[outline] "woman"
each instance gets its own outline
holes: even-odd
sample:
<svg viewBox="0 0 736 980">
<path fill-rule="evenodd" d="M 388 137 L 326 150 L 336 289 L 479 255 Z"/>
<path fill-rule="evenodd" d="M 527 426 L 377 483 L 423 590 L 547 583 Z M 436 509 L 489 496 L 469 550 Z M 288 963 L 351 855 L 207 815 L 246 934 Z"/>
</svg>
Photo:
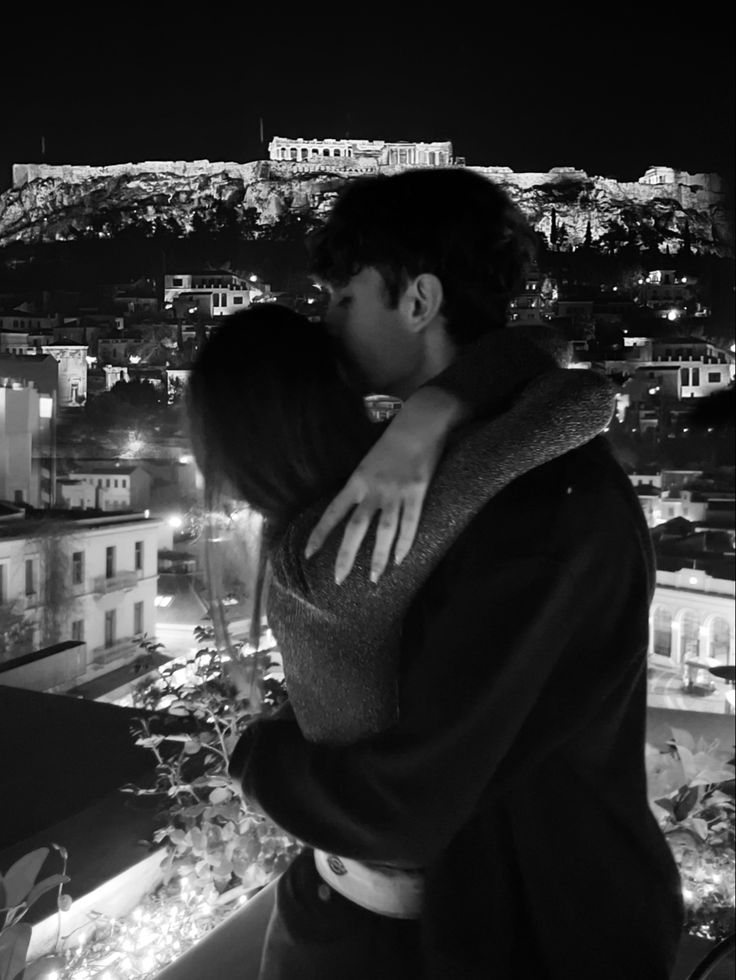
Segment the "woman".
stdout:
<svg viewBox="0 0 736 980">
<path fill-rule="evenodd" d="M 397 677 L 401 622 L 417 590 L 468 523 L 489 499 L 522 474 L 590 440 L 607 426 L 612 414 L 614 387 L 595 372 L 562 370 L 551 356 L 515 330 L 492 332 L 428 385 L 452 394 L 476 413 L 497 416 L 465 427 L 449 443 L 427 495 L 415 543 L 402 562 L 376 583 L 370 581 L 368 556 L 375 535 L 369 535 L 357 556 L 355 572 L 340 586 L 334 580 L 335 542 L 307 560 L 303 550 L 319 515 L 388 426 L 371 422 L 344 359 L 324 328 L 281 306 L 251 309 L 228 318 L 205 345 L 193 369 L 188 393 L 194 452 L 210 493 L 222 489 L 239 497 L 264 516 L 265 542 L 273 573 L 267 615 L 281 652 L 290 704 L 306 739 L 338 745 L 374 735 L 388 728 L 398 716 Z"/>
</svg>

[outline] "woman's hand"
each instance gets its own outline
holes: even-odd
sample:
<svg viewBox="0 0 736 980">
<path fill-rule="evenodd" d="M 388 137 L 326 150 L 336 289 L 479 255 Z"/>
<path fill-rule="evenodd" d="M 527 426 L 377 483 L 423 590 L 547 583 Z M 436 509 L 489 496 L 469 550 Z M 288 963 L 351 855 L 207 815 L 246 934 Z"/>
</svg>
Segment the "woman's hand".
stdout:
<svg viewBox="0 0 736 980">
<path fill-rule="evenodd" d="M 470 414 L 458 398 L 439 388 L 426 386 L 414 392 L 326 510 L 310 535 L 305 551 L 307 559 L 319 550 L 330 533 L 354 507 L 353 513 L 346 527 L 336 561 L 335 580 L 339 585 L 351 571 L 357 554 L 375 514 L 381 512 L 371 564 L 371 580 L 376 583 L 387 567 L 392 547 L 395 541 L 394 562 L 399 565 L 412 546 L 420 520 L 425 496 L 450 431 Z"/>
</svg>

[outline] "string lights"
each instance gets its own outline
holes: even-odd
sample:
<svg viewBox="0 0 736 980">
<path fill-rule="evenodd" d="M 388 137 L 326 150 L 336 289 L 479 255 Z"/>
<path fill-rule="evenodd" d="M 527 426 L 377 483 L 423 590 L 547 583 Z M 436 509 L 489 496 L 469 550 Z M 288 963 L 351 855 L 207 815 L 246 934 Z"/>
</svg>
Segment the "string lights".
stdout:
<svg viewBox="0 0 736 980">
<path fill-rule="evenodd" d="M 214 902 L 205 899 L 192 889 L 188 881 L 183 879 L 162 886 L 125 917 L 115 918 L 97 913 L 75 934 L 65 937 L 64 966 L 59 967 L 57 958 L 47 973 L 41 972 L 37 980 L 151 980 L 169 964 L 181 956 L 248 900 L 248 894 L 225 893 Z"/>
</svg>

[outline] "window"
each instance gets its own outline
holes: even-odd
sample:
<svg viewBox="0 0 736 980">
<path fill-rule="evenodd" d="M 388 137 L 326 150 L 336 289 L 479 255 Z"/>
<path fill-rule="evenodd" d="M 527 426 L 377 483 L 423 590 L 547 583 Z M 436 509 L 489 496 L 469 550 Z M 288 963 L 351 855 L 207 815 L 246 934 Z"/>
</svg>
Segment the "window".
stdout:
<svg viewBox="0 0 736 980">
<path fill-rule="evenodd" d="M 71 637 L 74 642 L 84 642 L 84 619 L 73 620 L 71 626 Z"/>
<path fill-rule="evenodd" d="M 214 293 L 213 296 L 213 307 L 219 307 L 220 304 L 219 295 L 218 293 Z"/>
<path fill-rule="evenodd" d="M 26 559 L 25 564 L 25 594 L 28 596 L 35 594 L 34 573 L 34 563 L 33 559 Z"/>
<path fill-rule="evenodd" d="M 114 645 L 115 640 L 116 610 L 110 610 L 105 612 L 104 633 L 104 644 L 105 648 L 109 648 Z"/>
<path fill-rule="evenodd" d="M 173 286 L 177 287 L 181 287 L 183 284 L 183 280 L 184 279 L 175 277 L 174 279 L 173 277 Z"/>
<path fill-rule="evenodd" d="M 105 574 L 107 579 L 114 577 L 115 573 L 115 546 L 108 546 L 106 549 L 106 569 Z"/>
<path fill-rule="evenodd" d="M 729 655 L 731 630 L 728 621 L 721 617 L 717 617 L 711 622 L 710 635 L 710 648 L 709 655 L 724 665 L 729 664 Z"/>
<path fill-rule="evenodd" d="M 121 484 L 122 488 L 127 488 L 128 483 L 127 478 L 125 478 L 121 480 Z"/>
<path fill-rule="evenodd" d="M 690 368 L 682 368 L 680 374 L 681 372 L 681 383 L 683 387 L 688 386 L 690 382 Z"/>
<path fill-rule="evenodd" d="M 143 633 L 143 610 L 144 604 L 141 600 L 134 604 L 134 618 L 133 633 L 136 635 Z"/>
<path fill-rule="evenodd" d="M 110 488 L 111 484 L 111 480 L 110 478 L 106 478 L 106 485 L 105 483 L 106 488 Z"/>
<path fill-rule="evenodd" d="M 116 479 L 115 478 L 113 482 L 114 488 L 118 488 L 118 480 Z"/>
<path fill-rule="evenodd" d="M 700 368 L 692 368 L 692 386 L 700 386 Z"/>
<path fill-rule="evenodd" d="M 237 295 L 233 297 L 233 304 L 236 305 L 243 305 L 244 300 L 244 296 Z"/>
<path fill-rule="evenodd" d="M 84 553 L 80 551 L 72 553 L 72 584 L 77 585 L 82 584 L 84 579 Z"/>
<path fill-rule="evenodd" d="M 719 383 L 721 380 L 721 372 L 708 372 L 708 383 Z"/>
<path fill-rule="evenodd" d="M 134 548 L 134 569 L 137 571 L 143 571 L 143 551 L 144 545 L 143 541 L 136 541 Z"/>
<path fill-rule="evenodd" d="M 23 490 L 14 490 L 14 503 L 19 504 L 23 503 Z"/>
</svg>

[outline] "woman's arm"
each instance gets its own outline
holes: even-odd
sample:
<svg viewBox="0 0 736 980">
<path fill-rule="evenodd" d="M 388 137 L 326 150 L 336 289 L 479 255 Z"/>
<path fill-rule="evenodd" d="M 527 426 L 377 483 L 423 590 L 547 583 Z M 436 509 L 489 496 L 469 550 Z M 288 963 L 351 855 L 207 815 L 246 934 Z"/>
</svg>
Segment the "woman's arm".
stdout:
<svg viewBox="0 0 736 980">
<path fill-rule="evenodd" d="M 531 381 L 507 410 L 491 420 L 470 424 L 443 455 L 428 491 L 421 515 L 414 515 L 417 525 L 414 547 L 403 557 L 401 572 L 414 577 L 418 568 L 425 577 L 477 512 L 494 496 L 510 483 L 527 472 L 591 440 L 609 425 L 614 410 L 616 387 L 604 376 L 594 371 L 552 368 Z M 325 549 L 307 561 L 299 555 L 304 575 L 315 603 L 338 608 L 343 604 L 338 594 L 350 585 L 350 592 L 369 596 L 380 605 L 402 579 L 396 568 L 366 591 L 366 582 L 371 564 L 369 557 L 378 531 L 372 528 L 354 557 L 357 574 L 337 588 L 332 571 L 337 550 L 337 537 Z"/>
<path fill-rule="evenodd" d="M 532 381 L 508 410 L 490 421 L 473 423 L 460 432 L 443 457 L 428 491 L 414 546 L 399 567 L 394 566 L 374 585 L 367 580 L 376 530 L 371 528 L 356 556 L 355 571 L 340 586 L 335 583 L 334 566 L 338 537 L 307 561 L 302 548 L 321 505 L 315 505 L 293 522 L 272 554 L 274 574 L 269 603 L 269 622 L 279 642 L 290 697 L 301 729 L 309 740 L 344 744 L 382 732 L 396 721 L 398 708 L 397 663 L 400 625 L 416 593 L 475 515 L 493 497 L 521 475 L 586 442 L 606 427 L 612 414 L 614 386 L 595 372 L 554 368 Z"/>
<path fill-rule="evenodd" d="M 528 381 L 557 364 L 567 364 L 569 345 L 550 328 L 541 325 L 492 331 L 461 353 L 453 363 L 410 396 L 383 435 L 370 450 L 338 496 L 334 498 L 311 533 L 306 548 L 307 558 L 320 549 L 327 537 L 353 507 L 336 560 L 335 575 L 338 584 L 349 574 L 360 546 L 377 511 L 381 513 L 372 562 L 372 578 L 377 579 L 384 571 L 395 540 L 395 558 L 399 562 L 412 546 L 428 486 L 449 434 L 466 420 L 500 410 Z"/>
</svg>

